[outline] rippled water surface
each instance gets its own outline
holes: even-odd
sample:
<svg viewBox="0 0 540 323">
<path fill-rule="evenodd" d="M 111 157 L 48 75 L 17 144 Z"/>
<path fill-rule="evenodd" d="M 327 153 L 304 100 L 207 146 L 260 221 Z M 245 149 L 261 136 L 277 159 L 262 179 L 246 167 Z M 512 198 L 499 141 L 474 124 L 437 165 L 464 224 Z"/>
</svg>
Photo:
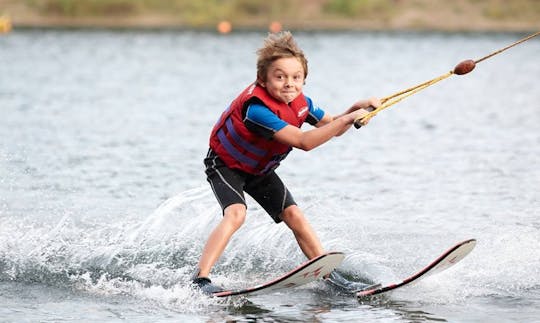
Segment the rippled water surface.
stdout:
<svg viewBox="0 0 540 323">
<path fill-rule="evenodd" d="M 423 321 L 478 322 L 532 322 L 540 318 L 540 88 L 540 41 L 536 38 L 480 63 L 472 73 L 450 78 L 424 90 L 376 116 L 367 127 L 352 131 L 311 152 L 294 151 L 278 171 L 311 221 L 327 249 L 347 252 L 344 269 L 355 275 L 375 281 L 394 282 L 414 272 L 461 239 L 477 238 L 477 248 L 456 267 L 378 300 L 365 302 L 337 293 L 321 282 L 282 293 L 221 301 L 203 297 L 189 287 L 189 279 L 208 234 L 220 218 L 220 212 L 204 176 L 202 164 L 211 127 L 231 99 L 255 78 L 255 51 L 262 43 L 265 33 L 236 33 L 224 37 L 211 33 L 171 31 L 162 32 L 59 30 L 22 30 L 0 37 L 0 320 L 10 322 L 91 322 L 266 321 L 414 322 Z M 371 96 L 386 96 L 447 72 L 463 59 L 477 59 L 524 36 L 520 34 L 360 33 L 313 33 L 294 34 L 308 56 L 310 67 L 305 92 L 329 113 L 339 114 L 354 101 Z M 212 278 L 221 285 L 236 287 L 259 283 L 283 273 L 304 260 L 290 232 L 282 225 L 277 225 L 251 200 L 248 219 L 215 267 Z"/>
</svg>

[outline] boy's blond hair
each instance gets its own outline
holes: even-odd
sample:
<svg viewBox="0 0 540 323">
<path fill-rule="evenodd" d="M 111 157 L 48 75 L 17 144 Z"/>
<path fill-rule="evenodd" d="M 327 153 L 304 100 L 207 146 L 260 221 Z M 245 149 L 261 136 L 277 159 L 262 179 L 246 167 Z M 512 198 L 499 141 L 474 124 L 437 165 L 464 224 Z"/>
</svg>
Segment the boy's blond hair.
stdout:
<svg viewBox="0 0 540 323">
<path fill-rule="evenodd" d="M 303 52 L 299 47 L 289 31 L 284 32 L 269 34 L 264 42 L 264 46 L 257 51 L 258 56 L 257 63 L 257 80 L 265 82 L 266 80 L 268 70 L 270 65 L 275 61 L 281 58 L 295 57 L 299 60 L 303 67 L 304 71 L 304 80 L 307 76 L 308 72 L 307 60 Z"/>
</svg>

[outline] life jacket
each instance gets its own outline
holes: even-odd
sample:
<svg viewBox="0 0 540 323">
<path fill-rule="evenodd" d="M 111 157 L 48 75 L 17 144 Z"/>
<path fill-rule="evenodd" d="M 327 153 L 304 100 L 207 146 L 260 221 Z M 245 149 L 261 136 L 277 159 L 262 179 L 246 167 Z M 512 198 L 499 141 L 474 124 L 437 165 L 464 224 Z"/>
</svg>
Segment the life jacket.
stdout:
<svg viewBox="0 0 540 323">
<path fill-rule="evenodd" d="M 296 127 L 301 127 L 308 115 L 308 103 L 303 93 L 288 104 L 275 99 L 261 86 L 255 83 L 244 90 L 223 113 L 211 132 L 210 141 L 210 147 L 223 161 L 228 168 L 238 169 L 251 174 L 258 175 L 264 174 L 278 167 L 280 163 L 292 149 L 292 147 L 272 139 L 267 139 L 249 130 L 243 122 L 247 107 L 254 102 L 263 104 L 285 122 Z"/>
</svg>

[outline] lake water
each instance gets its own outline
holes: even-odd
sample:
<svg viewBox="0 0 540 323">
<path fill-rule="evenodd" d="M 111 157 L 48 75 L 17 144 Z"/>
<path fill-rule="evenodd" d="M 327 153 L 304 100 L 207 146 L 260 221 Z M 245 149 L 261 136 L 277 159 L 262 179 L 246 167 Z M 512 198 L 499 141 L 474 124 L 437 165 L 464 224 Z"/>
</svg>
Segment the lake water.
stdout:
<svg viewBox="0 0 540 323">
<path fill-rule="evenodd" d="M 383 283 L 395 282 L 419 269 L 455 243 L 473 237 L 479 244 L 467 258 L 447 271 L 373 301 L 362 302 L 334 292 L 321 281 L 287 292 L 224 301 L 206 298 L 189 288 L 189 279 L 207 236 L 221 215 L 204 175 L 202 160 L 206 153 L 209 131 L 224 108 L 255 76 L 255 50 L 261 46 L 266 33 L 248 32 L 221 36 L 213 33 L 184 31 L 20 30 L 0 37 L 0 322 L 206 322 L 211 321 L 410 322 L 433 321 L 466 322 L 540 322 L 540 158 L 540 39 L 533 39 L 481 63 L 470 74 L 450 78 L 428 88 L 376 116 L 367 127 L 352 131 L 311 152 L 294 151 L 278 170 L 311 221 L 326 249 L 347 252 L 343 268 L 354 275 Z M 305 92 L 329 113 L 340 113 L 356 100 L 372 96 L 383 97 L 447 72 L 463 59 L 478 58 L 520 39 L 524 34 L 347 32 L 341 33 L 297 33 L 296 38 L 307 54 L 310 67 Z M 248 218 L 212 272 L 213 281 L 229 287 L 241 287 L 273 278 L 305 260 L 286 226 L 276 224 L 251 200 Z"/>
</svg>

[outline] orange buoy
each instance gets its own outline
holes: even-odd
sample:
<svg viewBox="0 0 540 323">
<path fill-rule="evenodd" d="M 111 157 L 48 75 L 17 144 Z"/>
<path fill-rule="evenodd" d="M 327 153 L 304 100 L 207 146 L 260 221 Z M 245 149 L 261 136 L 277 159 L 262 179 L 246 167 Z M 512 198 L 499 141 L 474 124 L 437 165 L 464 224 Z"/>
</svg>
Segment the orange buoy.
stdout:
<svg viewBox="0 0 540 323">
<path fill-rule="evenodd" d="M 217 31 L 221 34 L 227 34 L 231 32 L 232 30 L 232 24 L 228 21 L 222 21 L 218 23 L 217 27 Z"/>
<path fill-rule="evenodd" d="M 475 68 L 476 64 L 477 63 L 473 60 L 469 59 L 470 60 L 465 60 L 456 65 L 453 71 L 453 73 L 458 75 L 462 75 L 466 74 L 470 72 Z"/>
<path fill-rule="evenodd" d="M 12 25 L 10 19 L 6 16 L 0 16 L 0 34 L 3 33 L 8 33 L 11 31 L 12 27 Z"/>
<path fill-rule="evenodd" d="M 269 31 L 272 33 L 277 33 L 281 31 L 282 31 L 282 24 L 280 22 L 276 21 L 272 21 L 269 25 Z"/>
</svg>

